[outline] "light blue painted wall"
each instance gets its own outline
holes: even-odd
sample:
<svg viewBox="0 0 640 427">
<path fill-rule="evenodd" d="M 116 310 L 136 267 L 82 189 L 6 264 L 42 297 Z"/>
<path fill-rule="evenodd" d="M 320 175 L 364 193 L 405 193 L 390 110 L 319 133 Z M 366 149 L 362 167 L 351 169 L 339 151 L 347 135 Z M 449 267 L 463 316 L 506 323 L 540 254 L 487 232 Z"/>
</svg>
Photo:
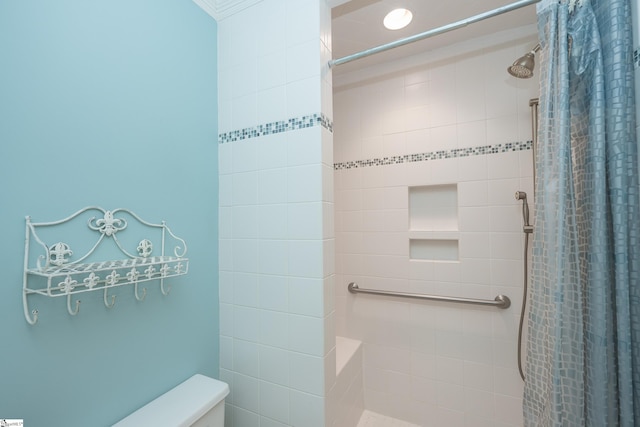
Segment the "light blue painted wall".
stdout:
<svg viewBox="0 0 640 427">
<path fill-rule="evenodd" d="M 0 418 L 23 418 L 27 427 L 60 425 L 84 427 L 109 425 L 195 373 L 218 377 L 217 120 L 217 23 L 189 0 L 120 0 L 98 1 L 74 0 L 4 0 L 0 2 L 0 271 Z M 174 280 L 172 294 L 163 298 L 157 286 L 149 285 L 146 301 L 136 302 L 131 287 L 118 288 L 115 308 L 105 309 L 100 292 L 83 294 L 80 314 L 74 317 L 67 315 L 65 300 L 34 296 L 29 299 L 40 311 L 40 321 L 31 327 L 23 317 L 21 297 L 24 230 L 24 216 L 31 215 L 36 222 L 60 219 L 87 205 L 99 205 L 107 209 L 127 207 L 154 223 L 164 219 L 189 244 L 190 274 Z"/>
</svg>

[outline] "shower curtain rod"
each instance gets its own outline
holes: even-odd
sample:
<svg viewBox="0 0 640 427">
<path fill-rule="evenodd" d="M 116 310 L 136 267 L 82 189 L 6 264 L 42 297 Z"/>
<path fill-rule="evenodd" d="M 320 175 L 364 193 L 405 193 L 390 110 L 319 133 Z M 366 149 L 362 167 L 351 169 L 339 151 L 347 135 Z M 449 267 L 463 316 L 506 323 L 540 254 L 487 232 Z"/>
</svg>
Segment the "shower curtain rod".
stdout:
<svg viewBox="0 0 640 427">
<path fill-rule="evenodd" d="M 330 68 L 372 55 L 378 53 L 441 34 L 464 27 L 470 24 L 477 22 L 515 10 L 540 2 L 542 0 L 521 0 L 507 5 L 452 23 L 421 33 L 402 39 L 339 58 L 329 61 Z"/>
</svg>

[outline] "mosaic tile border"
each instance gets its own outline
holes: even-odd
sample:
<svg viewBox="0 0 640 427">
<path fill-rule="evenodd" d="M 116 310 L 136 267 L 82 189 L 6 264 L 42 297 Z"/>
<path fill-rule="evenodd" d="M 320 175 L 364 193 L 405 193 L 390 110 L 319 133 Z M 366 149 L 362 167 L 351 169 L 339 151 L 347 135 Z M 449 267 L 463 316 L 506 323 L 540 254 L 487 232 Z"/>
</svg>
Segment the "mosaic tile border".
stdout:
<svg viewBox="0 0 640 427">
<path fill-rule="evenodd" d="M 515 142 L 475 147 L 446 150 L 380 158 L 334 163 L 334 170 L 343 170 L 367 167 L 388 165 L 419 162 L 443 159 L 447 159 L 501 153 L 530 150 L 532 149 L 532 141 L 526 141 L 524 142 Z"/>
<path fill-rule="evenodd" d="M 333 133 L 333 124 L 331 120 L 322 113 L 316 113 L 316 114 L 293 118 L 283 121 L 272 122 L 238 130 L 223 133 L 218 135 L 218 143 L 221 144 L 229 143 L 252 138 L 274 134 L 312 127 L 320 125 L 329 131 Z"/>
</svg>

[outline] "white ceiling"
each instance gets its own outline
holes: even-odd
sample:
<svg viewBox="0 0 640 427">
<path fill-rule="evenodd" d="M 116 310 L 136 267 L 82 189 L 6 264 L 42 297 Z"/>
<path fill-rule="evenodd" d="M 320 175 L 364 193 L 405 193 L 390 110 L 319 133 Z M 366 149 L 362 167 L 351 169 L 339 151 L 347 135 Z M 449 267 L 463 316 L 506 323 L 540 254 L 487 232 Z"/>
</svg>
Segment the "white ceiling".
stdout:
<svg viewBox="0 0 640 427">
<path fill-rule="evenodd" d="M 193 0 L 194 2 L 217 21 L 220 21 L 232 15 L 263 0 Z M 335 3 L 336 6 L 339 3 Z"/>
<path fill-rule="evenodd" d="M 420 33 L 513 3 L 516 0 L 351 0 L 332 9 L 332 47 L 334 60 L 356 52 Z M 502 31 L 535 24 L 536 20 L 535 5 L 530 5 L 465 27 L 362 59 L 338 66 L 334 70 L 334 75 L 352 71 L 379 63 L 413 55 L 418 53 L 437 49 L 460 42 Z M 413 13 L 413 21 L 404 29 L 393 31 L 387 30 L 382 24 L 383 17 L 390 11 L 399 7 L 410 9 Z"/>
</svg>

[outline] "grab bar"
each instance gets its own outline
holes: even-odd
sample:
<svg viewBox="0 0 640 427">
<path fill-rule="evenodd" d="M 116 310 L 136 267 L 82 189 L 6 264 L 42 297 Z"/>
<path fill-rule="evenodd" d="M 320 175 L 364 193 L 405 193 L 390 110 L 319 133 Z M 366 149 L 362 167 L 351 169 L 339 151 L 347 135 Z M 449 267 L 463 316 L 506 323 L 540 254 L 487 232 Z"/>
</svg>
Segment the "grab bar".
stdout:
<svg viewBox="0 0 640 427">
<path fill-rule="evenodd" d="M 494 300 L 489 300 L 465 298 L 458 297 L 442 296 L 421 294 L 385 291 L 369 289 L 359 288 L 355 281 L 348 284 L 348 291 L 354 294 L 359 293 L 408 298 L 426 300 L 441 301 L 468 304 L 491 306 L 502 309 L 506 309 L 510 307 L 511 303 L 510 299 L 504 295 L 497 295 Z"/>
</svg>

